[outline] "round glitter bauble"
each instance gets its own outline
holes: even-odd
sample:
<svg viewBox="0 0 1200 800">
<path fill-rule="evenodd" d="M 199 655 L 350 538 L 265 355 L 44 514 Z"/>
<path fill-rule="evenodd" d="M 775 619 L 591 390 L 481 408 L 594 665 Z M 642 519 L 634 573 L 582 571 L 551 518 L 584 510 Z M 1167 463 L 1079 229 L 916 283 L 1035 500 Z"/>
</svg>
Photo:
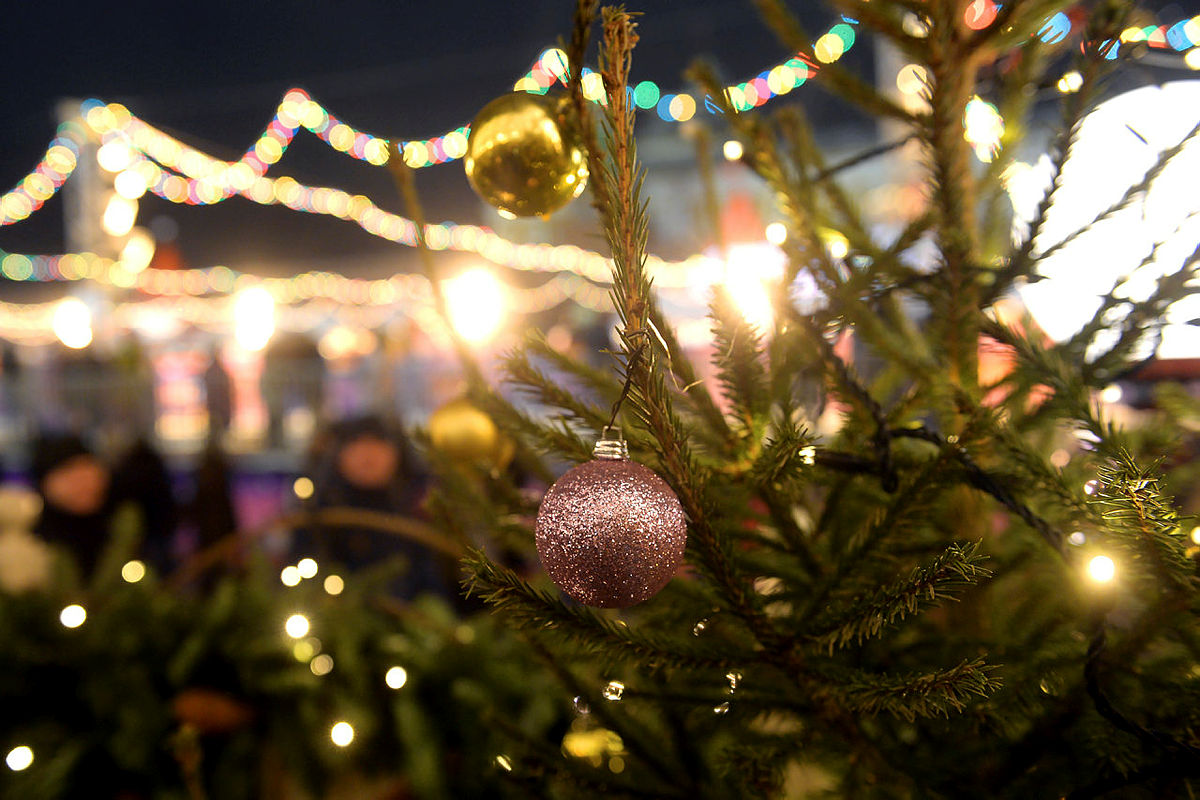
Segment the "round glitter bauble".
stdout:
<svg viewBox="0 0 1200 800">
<path fill-rule="evenodd" d="M 603 439 L 594 459 L 572 468 L 550 487 L 541 504 L 536 521 L 536 545 L 543 566 L 558 588 L 574 599 L 588 606 L 622 608 L 644 601 L 660 591 L 674 575 L 683 558 L 686 539 L 686 520 L 681 504 L 668 485 L 651 470 L 620 455 L 602 452 Z"/>
<path fill-rule="evenodd" d="M 472 187 L 487 202 L 506 214 L 513 216 L 549 215 L 583 192 L 588 176 L 587 161 L 583 149 L 570 133 L 570 127 L 564 123 L 567 99 L 517 92 L 490 101 L 473 120 L 464 161 L 465 172 Z"/>
<path fill-rule="evenodd" d="M 428 421 L 429 436 L 433 447 L 453 460 L 473 464 L 482 462 L 491 468 L 503 469 L 511 461 L 515 449 L 512 441 L 501 432 L 489 416 L 464 397 L 446 403 L 433 412 Z"/>
</svg>

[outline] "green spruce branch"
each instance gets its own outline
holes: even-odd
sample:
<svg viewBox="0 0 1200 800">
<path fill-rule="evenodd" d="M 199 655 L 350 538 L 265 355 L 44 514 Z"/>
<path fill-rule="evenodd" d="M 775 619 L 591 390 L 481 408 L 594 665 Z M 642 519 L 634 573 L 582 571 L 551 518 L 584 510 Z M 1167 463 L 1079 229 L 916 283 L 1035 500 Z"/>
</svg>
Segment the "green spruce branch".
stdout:
<svg viewBox="0 0 1200 800">
<path fill-rule="evenodd" d="M 929 563 L 916 568 L 907 577 L 879 590 L 869 597 L 861 599 L 835 619 L 817 625 L 812 635 L 817 645 L 831 653 L 853 642 L 860 643 L 865 639 L 879 636 L 884 629 L 929 607 L 935 606 L 946 600 L 953 600 L 958 592 L 987 578 L 991 573 L 981 565 L 987 558 L 980 550 L 978 541 L 964 544 L 953 544 Z"/>
<path fill-rule="evenodd" d="M 818 686 L 818 692 L 833 699 L 848 710 L 866 714 L 886 713 L 910 721 L 920 718 L 947 717 L 951 711 L 962 712 L 973 699 L 987 697 L 1000 688 L 1000 682 L 993 674 L 996 669 L 980 659 L 963 661 L 955 667 L 931 672 L 896 675 L 879 674 L 821 664 L 814 666 L 828 682 Z"/>
<path fill-rule="evenodd" d="M 510 569 L 494 563 L 479 551 L 472 551 L 465 560 L 469 573 L 463 585 L 472 593 L 477 593 L 515 627 L 568 644 L 580 652 L 609 663 L 629 661 L 648 667 L 670 666 L 683 668 L 720 670 L 729 669 L 730 663 L 725 657 L 679 641 L 665 641 L 649 636 L 583 606 L 565 603 L 552 594 L 530 584 Z"/>
</svg>

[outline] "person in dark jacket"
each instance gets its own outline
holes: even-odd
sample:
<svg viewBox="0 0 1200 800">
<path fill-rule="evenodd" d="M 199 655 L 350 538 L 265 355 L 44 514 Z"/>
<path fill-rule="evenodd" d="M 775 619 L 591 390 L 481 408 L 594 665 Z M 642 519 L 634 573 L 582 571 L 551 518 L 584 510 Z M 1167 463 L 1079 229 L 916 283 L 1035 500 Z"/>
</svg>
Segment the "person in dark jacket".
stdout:
<svg viewBox="0 0 1200 800">
<path fill-rule="evenodd" d="M 343 421 L 332 428 L 327 444 L 317 456 L 311 474 L 315 490 L 308 506 L 314 510 L 337 508 L 358 509 L 410 517 L 419 516 L 426 483 L 401 433 L 392 429 L 376 416 L 364 416 Z M 296 557 L 310 556 L 340 565 L 352 571 L 368 567 L 390 557 L 401 556 L 407 561 L 407 570 L 391 587 L 393 595 L 407 600 L 425 592 L 450 597 L 450 585 L 444 560 L 425 546 L 397 534 L 365 526 L 341 526 L 319 525 L 298 531 L 295 540 Z"/>
<path fill-rule="evenodd" d="M 30 468 L 31 479 L 43 502 L 42 511 L 34 527 L 34 533 L 49 543 L 63 549 L 73 557 L 84 575 L 91 575 L 99 561 L 108 540 L 110 522 L 114 506 L 111 494 L 111 473 L 107 466 L 91 451 L 79 436 L 72 434 L 49 434 L 40 436 L 33 446 Z"/>
<path fill-rule="evenodd" d="M 178 508 L 168 467 L 162 455 L 143 437 L 139 437 L 124 454 L 114 469 L 112 479 L 112 496 L 117 503 L 130 503 L 139 513 L 142 537 L 142 550 L 145 560 L 159 571 L 165 573 L 172 565 L 173 542 L 179 520 Z"/>
</svg>

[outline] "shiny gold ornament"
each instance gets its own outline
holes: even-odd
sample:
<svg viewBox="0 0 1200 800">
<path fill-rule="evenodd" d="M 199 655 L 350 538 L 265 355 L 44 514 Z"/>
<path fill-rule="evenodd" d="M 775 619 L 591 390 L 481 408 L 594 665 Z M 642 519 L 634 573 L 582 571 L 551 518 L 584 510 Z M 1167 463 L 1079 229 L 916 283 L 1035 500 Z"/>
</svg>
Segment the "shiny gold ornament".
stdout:
<svg viewBox="0 0 1200 800">
<path fill-rule="evenodd" d="M 516 92 L 490 101 L 473 120 L 464 162 L 467 177 L 472 187 L 483 199 L 506 215 L 517 216 L 549 215 L 584 191 L 588 175 L 585 153 L 565 122 L 567 99 Z"/>
<path fill-rule="evenodd" d="M 429 418 L 428 427 L 431 442 L 436 449 L 449 458 L 457 462 L 472 464 L 482 463 L 492 468 L 503 469 L 511 462 L 515 449 L 512 440 L 503 435 L 489 416 L 464 397 L 445 404 L 434 411 Z"/>
</svg>

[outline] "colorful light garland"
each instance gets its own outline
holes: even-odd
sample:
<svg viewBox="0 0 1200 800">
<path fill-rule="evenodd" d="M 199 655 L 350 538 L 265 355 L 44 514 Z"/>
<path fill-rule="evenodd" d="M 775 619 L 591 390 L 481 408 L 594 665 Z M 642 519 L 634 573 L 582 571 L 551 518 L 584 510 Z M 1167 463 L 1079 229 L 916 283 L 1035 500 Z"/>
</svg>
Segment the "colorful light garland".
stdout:
<svg viewBox="0 0 1200 800">
<path fill-rule="evenodd" d="M 238 161 L 227 162 L 193 148 L 138 118 L 122 106 L 89 99 L 80 106 L 80 119 L 62 124 L 36 168 L 0 199 L 0 225 L 15 224 L 37 211 L 72 176 L 84 145 L 91 139 L 108 149 L 119 192 L 132 200 L 146 190 L 175 203 L 212 204 L 239 195 L 263 205 L 279 204 L 300 212 L 325 214 L 354 222 L 369 233 L 412 247 L 417 243 L 414 222 L 381 209 L 369 198 L 326 187 L 305 186 L 289 176 L 267 177 L 268 170 L 281 159 L 301 126 L 340 152 L 381 167 L 391 156 L 393 141 L 358 130 L 337 118 L 301 89 L 291 89 L 281 100 L 271 121 Z M 486 227 L 448 223 L 426 226 L 425 239 L 431 249 L 474 253 L 496 264 L 517 269 L 562 273 L 540 287 L 512 292 L 516 310 L 532 314 L 570 299 L 592 309 L 606 307 L 605 290 L 594 284 L 610 282 L 610 261 L 599 253 L 568 245 L 518 244 L 502 238 Z M 88 253 L 33 256 L 0 252 L 0 277 L 23 281 L 87 280 L 168 297 L 224 295 L 261 281 L 223 266 L 179 272 L 135 269 L 123 262 Z M 398 276 L 376 282 L 318 272 L 261 282 L 281 305 L 323 300 L 358 306 L 429 302 L 429 285 L 419 276 Z M 814 43 L 812 57 L 800 53 L 745 82 L 724 87 L 728 104 L 736 111 L 747 111 L 798 87 L 825 65 L 838 59 L 856 43 L 855 20 L 845 17 Z M 717 103 L 684 93 L 666 94 L 652 81 L 643 81 L 630 89 L 636 106 L 672 121 L 687 121 L 701 108 L 719 114 Z M 1115 59 L 1119 42 L 1145 42 L 1152 47 L 1185 50 L 1200 44 L 1200 15 L 1166 26 L 1130 27 L 1108 46 L 1107 57 Z M 458 159 L 465 152 L 469 126 L 463 126 L 431 139 L 400 141 L 398 147 L 408 167 L 421 168 Z M 650 257 L 648 264 L 661 288 L 682 288 L 718 275 L 721 267 L 703 255 L 675 262 Z M 554 48 L 544 51 L 513 89 L 541 93 L 567 79 L 565 54 Z M 46 306 L 0 305 L 4 328 L 18 337 L 36 327 L 43 332 Z M 978 30 L 993 23 L 998 7 L 992 0 L 976 0 L 963 12 L 967 25 Z M 1058 42 L 1071 32 L 1072 21 L 1062 12 L 1049 18 L 1036 35 L 1046 42 Z M 600 75 L 584 68 L 584 93 L 593 102 L 603 102 Z"/>
</svg>

